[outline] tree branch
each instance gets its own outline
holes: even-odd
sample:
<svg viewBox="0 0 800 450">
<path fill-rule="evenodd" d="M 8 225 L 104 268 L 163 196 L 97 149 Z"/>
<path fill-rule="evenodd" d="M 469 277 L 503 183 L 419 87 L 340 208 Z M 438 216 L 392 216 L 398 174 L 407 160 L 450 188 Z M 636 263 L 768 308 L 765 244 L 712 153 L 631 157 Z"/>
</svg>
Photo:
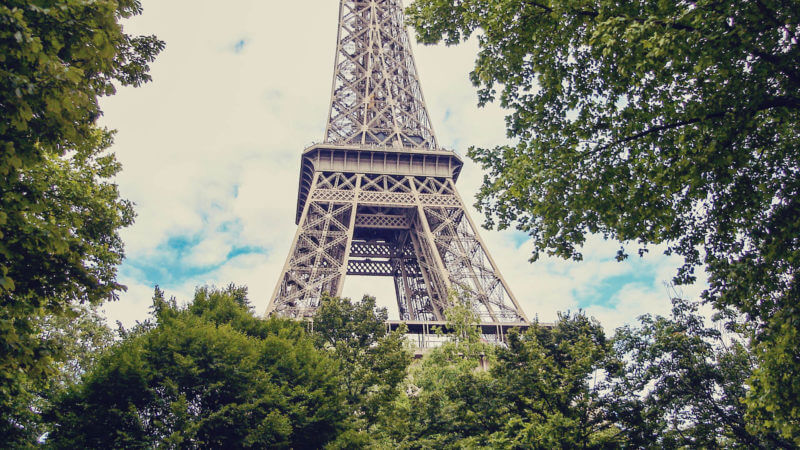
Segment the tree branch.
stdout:
<svg viewBox="0 0 800 450">
<path fill-rule="evenodd" d="M 722 117 L 726 113 L 723 112 L 719 113 L 713 113 L 701 118 L 696 118 L 665 125 L 661 125 L 653 127 L 627 137 L 617 140 L 603 146 L 598 147 L 597 151 L 602 151 L 614 146 L 639 139 L 652 134 L 672 129 L 678 128 L 697 123 L 713 118 Z"/>
<path fill-rule="evenodd" d="M 544 10 L 544 11 L 549 13 L 553 11 L 554 10 L 550 7 L 546 5 L 544 5 L 535 1 L 526 1 L 522 3 L 532 6 L 537 7 Z"/>
<path fill-rule="evenodd" d="M 529 0 L 522 3 L 531 6 L 537 7 L 549 13 L 553 12 L 553 8 L 543 4 L 536 1 Z M 595 10 L 573 10 L 572 12 L 579 16 L 596 17 L 599 15 L 599 12 Z"/>
<path fill-rule="evenodd" d="M 649 135 L 702 122 L 711 119 L 722 117 L 730 111 L 723 111 L 708 114 L 702 117 L 690 119 L 669 124 L 656 126 L 647 129 L 643 131 L 612 142 L 599 147 L 592 153 L 606 150 L 611 147 L 643 138 Z M 755 113 L 766 110 L 775 108 L 784 107 L 795 109 L 800 109 L 800 98 L 792 97 L 773 97 L 755 108 L 742 110 L 742 113 Z"/>
<path fill-rule="evenodd" d="M 777 26 L 781 26 L 786 25 L 779 20 L 778 21 L 777 15 L 777 11 L 769 8 L 763 1 L 759 0 L 755 0 L 755 3 L 760 12 Z"/>
<path fill-rule="evenodd" d="M 766 62 L 773 64 L 779 71 L 783 73 L 796 83 L 800 83 L 800 75 L 797 70 L 792 70 L 796 67 L 790 63 L 789 65 L 785 64 L 783 60 L 777 56 L 773 54 L 766 53 L 762 51 L 754 46 L 748 46 L 751 53 L 755 56 Z"/>
<path fill-rule="evenodd" d="M 697 31 L 697 29 L 691 26 L 674 22 L 670 22 L 663 20 L 651 20 L 651 22 L 660 25 L 677 30 L 682 31 Z M 645 19 L 636 17 L 631 17 L 630 19 L 639 24 L 643 24 L 647 21 Z"/>
</svg>

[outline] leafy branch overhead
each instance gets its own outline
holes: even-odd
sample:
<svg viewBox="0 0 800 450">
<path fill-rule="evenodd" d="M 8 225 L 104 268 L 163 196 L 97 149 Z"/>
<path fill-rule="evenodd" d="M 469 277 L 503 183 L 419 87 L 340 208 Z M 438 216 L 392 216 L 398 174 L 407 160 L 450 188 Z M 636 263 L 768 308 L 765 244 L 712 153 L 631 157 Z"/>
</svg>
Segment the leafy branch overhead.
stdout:
<svg viewBox="0 0 800 450">
<path fill-rule="evenodd" d="M 693 283 L 699 266 L 708 274 L 709 286 L 703 297 L 721 310 L 731 308 L 748 316 L 757 326 L 755 343 L 761 346 L 765 371 L 757 371 L 752 381 L 759 394 L 750 398 L 756 410 L 773 401 L 781 406 L 763 415 L 775 418 L 774 427 L 788 426 L 786 433 L 798 436 L 800 384 L 782 382 L 779 366 L 790 367 L 794 379 L 800 379 L 798 284 L 800 280 L 800 90 L 800 2 L 791 0 L 716 1 L 508 0 L 417 0 L 407 12 L 422 42 L 455 44 L 475 34 L 480 47 L 471 79 L 477 88 L 480 105 L 496 100 L 508 110 L 507 133 L 517 144 L 471 149 L 469 155 L 487 171 L 476 205 L 486 214 L 487 224 L 501 229 L 513 226 L 529 234 L 535 246 L 534 260 L 543 253 L 579 260 L 588 234 L 599 234 L 645 253 L 654 244 L 684 258 L 674 280 L 680 283 Z M 627 257 L 624 247 L 617 257 Z"/>
<path fill-rule="evenodd" d="M 123 244 L 118 231 L 132 223 L 134 215 L 131 203 L 121 198 L 112 180 L 121 167 L 108 150 L 113 141 L 113 132 L 96 126 L 100 114 L 99 97 L 111 95 L 119 85 L 137 86 L 149 80 L 148 66 L 165 45 L 154 36 L 132 36 L 124 33 L 120 20 L 142 13 L 139 0 L 56 1 L 46 0 L 8 0 L 0 4 L 0 193 L 0 341 L 0 433 L 12 440 L 29 432 L 17 418 L 23 413 L 14 400 L 25 396 L 27 387 L 45 384 L 65 355 L 64 351 L 50 346 L 43 337 L 43 318 L 74 318 L 77 303 L 98 304 L 117 297 L 124 288 L 116 279 L 117 267 L 123 256 Z"/>
</svg>

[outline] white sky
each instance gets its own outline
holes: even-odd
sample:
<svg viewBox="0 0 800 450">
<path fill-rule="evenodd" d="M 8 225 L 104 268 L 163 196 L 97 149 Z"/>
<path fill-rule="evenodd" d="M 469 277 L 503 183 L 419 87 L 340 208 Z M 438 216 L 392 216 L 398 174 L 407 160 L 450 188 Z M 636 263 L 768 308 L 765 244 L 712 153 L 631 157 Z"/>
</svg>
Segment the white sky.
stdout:
<svg viewBox="0 0 800 450">
<path fill-rule="evenodd" d="M 103 124 L 118 131 L 114 149 L 124 168 L 118 179 L 122 195 L 136 203 L 137 223 L 123 232 L 128 257 L 120 270 L 120 280 L 130 288 L 119 301 L 105 305 L 109 320 L 129 325 L 147 316 L 155 283 L 183 302 L 190 299 L 196 285 L 247 284 L 256 312 L 263 314 L 295 233 L 294 214 L 301 151 L 311 143 L 322 139 L 329 106 L 338 13 L 337 0 L 271 1 L 143 0 L 144 15 L 124 24 L 128 34 L 157 34 L 168 46 L 151 68 L 154 81 L 138 89 L 126 88 L 103 101 Z M 644 259 L 618 263 L 612 259 L 620 244 L 591 237 L 581 262 L 546 259 L 530 265 L 530 242 L 518 246 L 520 233 L 483 231 L 482 236 L 528 316 L 549 322 L 556 318 L 556 312 L 584 308 L 610 330 L 649 312 L 664 314 L 669 311 L 669 299 L 663 284 L 673 276 L 680 260 L 653 252 Z M 503 111 L 494 106 L 478 110 L 475 90 L 468 78 L 477 48 L 474 42 L 455 47 L 414 47 L 425 97 L 440 144 L 464 154 L 470 145 L 492 146 L 506 142 Z M 368 292 L 397 314 L 391 280 L 347 278 L 344 295 L 356 298 Z M 471 203 L 483 177 L 480 168 L 468 161 L 457 186 L 466 202 Z M 688 287 L 683 293 L 696 299 L 700 287 Z M 473 218 L 479 223 L 484 219 L 472 209 Z"/>
</svg>

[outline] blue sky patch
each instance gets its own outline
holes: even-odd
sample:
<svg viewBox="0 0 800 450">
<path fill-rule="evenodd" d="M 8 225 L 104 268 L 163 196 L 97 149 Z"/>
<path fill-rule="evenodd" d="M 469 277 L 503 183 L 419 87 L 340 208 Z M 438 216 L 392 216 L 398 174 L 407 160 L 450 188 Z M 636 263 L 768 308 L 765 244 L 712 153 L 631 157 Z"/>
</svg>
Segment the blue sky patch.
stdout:
<svg viewBox="0 0 800 450">
<path fill-rule="evenodd" d="M 511 239 L 517 249 L 518 249 L 531 238 L 527 233 L 519 231 L 513 231 L 511 234 Z"/>
<path fill-rule="evenodd" d="M 206 275 L 220 268 L 227 262 L 229 258 L 216 264 L 198 266 L 186 263 L 186 258 L 191 253 L 192 249 L 202 242 L 203 238 L 201 233 L 193 235 L 183 235 L 170 237 L 164 242 L 158 246 L 154 257 L 126 258 L 120 268 L 120 274 L 124 277 L 136 279 L 150 286 L 158 285 L 164 288 L 172 288 L 180 286 L 188 280 Z M 234 221 L 222 225 L 220 228 L 227 227 L 239 230 L 242 226 Z"/>
<path fill-rule="evenodd" d="M 239 40 L 233 45 L 233 49 L 234 53 L 239 54 L 243 51 L 245 47 L 248 43 L 246 39 L 245 40 L 244 38 Z"/>
<path fill-rule="evenodd" d="M 236 245 L 244 229 L 241 219 L 235 218 L 211 226 L 209 218 L 222 206 L 211 204 L 212 211 L 203 211 L 199 213 L 205 229 L 194 233 L 171 236 L 162 241 L 152 254 L 125 259 L 120 268 L 120 275 L 124 278 L 135 279 L 149 286 L 158 285 L 166 289 L 178 288 L 194 280 L 199 283 L 227 264 L 233 259 L 245 255 L 266 255 L 269 249 L 261 246 L 245 245 Z M 189 263 L 191 256 L 210 234 L 228 236 L 227 242 L 233 244 L 219 260 L 204 264 Z M 232 189 L 235 196 L 238 192 L 238 185 L 234 185 Z"/>
<path fill-rule="evenodd" d="M 234 246 L 228 254 L 226 259 L 229 260 L 241 255 L 260 254 L 264 255 L 268 253 L 267 249 L 262 247 L 254 246 Z"/>
<path fill-rule="evenodd" d="M 171 250 L 171 253 L 177 253 L 181 255 L 185 254 L 192 248 L 201 242 L 201 237 L 198 235 L 194 236 L 174 236 L 167 239 L 166 244 L 159 245 L 159 250 Z"/>
<path fill-rule="evenodd" d="M 573 289 L 572 293 L 578 303 L 578 307 L 583 308 L 591 306 L 601 306 L 610 307 L 614 305 L 618 302 L 617 294 L 627 285 L 632 284 L 637 284 L 647 286 L 653 286 L 656 281 L 656 273 L 654 267 L 637 258 L 618 263 L 626 266 L 626 272 L 621 274 L 612 276 L 589 283 L 582 289 Z"/>
<path fill-rule="evenodd" d="M 135 279 L 149 286 L 158 285 L 163 288 L 169 289 L 179 287 L 187 280 L 205 275 L 221 267 L 224 263 L 203 267 L 195 267 L 182 262 L 182 257 L 173 253 L 164 252 L 160 258 L 135 260 L 126 259 L 121 266 L 120 273 L 123 278 Z"/>
<path fill-rule="evenodd" d="M 243 229 L 243 225 L 241 224 L 241 220 L 237 218 L 237 219 L 232 220 L 221 223 L 217 228 L 216 232 L 229 233 L 233 233 L 238 236 Z"/>
</svg>

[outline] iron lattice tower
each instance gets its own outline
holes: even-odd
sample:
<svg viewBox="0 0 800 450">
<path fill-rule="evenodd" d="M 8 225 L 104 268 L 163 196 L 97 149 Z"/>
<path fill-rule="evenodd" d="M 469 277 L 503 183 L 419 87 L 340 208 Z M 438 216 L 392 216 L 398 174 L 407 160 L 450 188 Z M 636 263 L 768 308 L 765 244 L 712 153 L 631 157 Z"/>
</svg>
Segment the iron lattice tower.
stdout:
<svg viewBox="0 0 800 450">
<path fill-rule="evenodd" d="M 463 165 L 460 156 L 438 145 L 424 100 L 404 21 L 401 0 L 341 0 L 337 49 L 329 116 L 324 143 L 307 148 L 302 155 L 296 217 L 298 229 L 266 313 L 298 318 L 312 318 L 323 292 L 341 296 L 345 275 L 393 277 L 401 321 L 443 321 L 449 292 L 456 290 L 467 297 L 484 324 L 528 322 L 489 253 L 454 186 Z"/>
</svg>

